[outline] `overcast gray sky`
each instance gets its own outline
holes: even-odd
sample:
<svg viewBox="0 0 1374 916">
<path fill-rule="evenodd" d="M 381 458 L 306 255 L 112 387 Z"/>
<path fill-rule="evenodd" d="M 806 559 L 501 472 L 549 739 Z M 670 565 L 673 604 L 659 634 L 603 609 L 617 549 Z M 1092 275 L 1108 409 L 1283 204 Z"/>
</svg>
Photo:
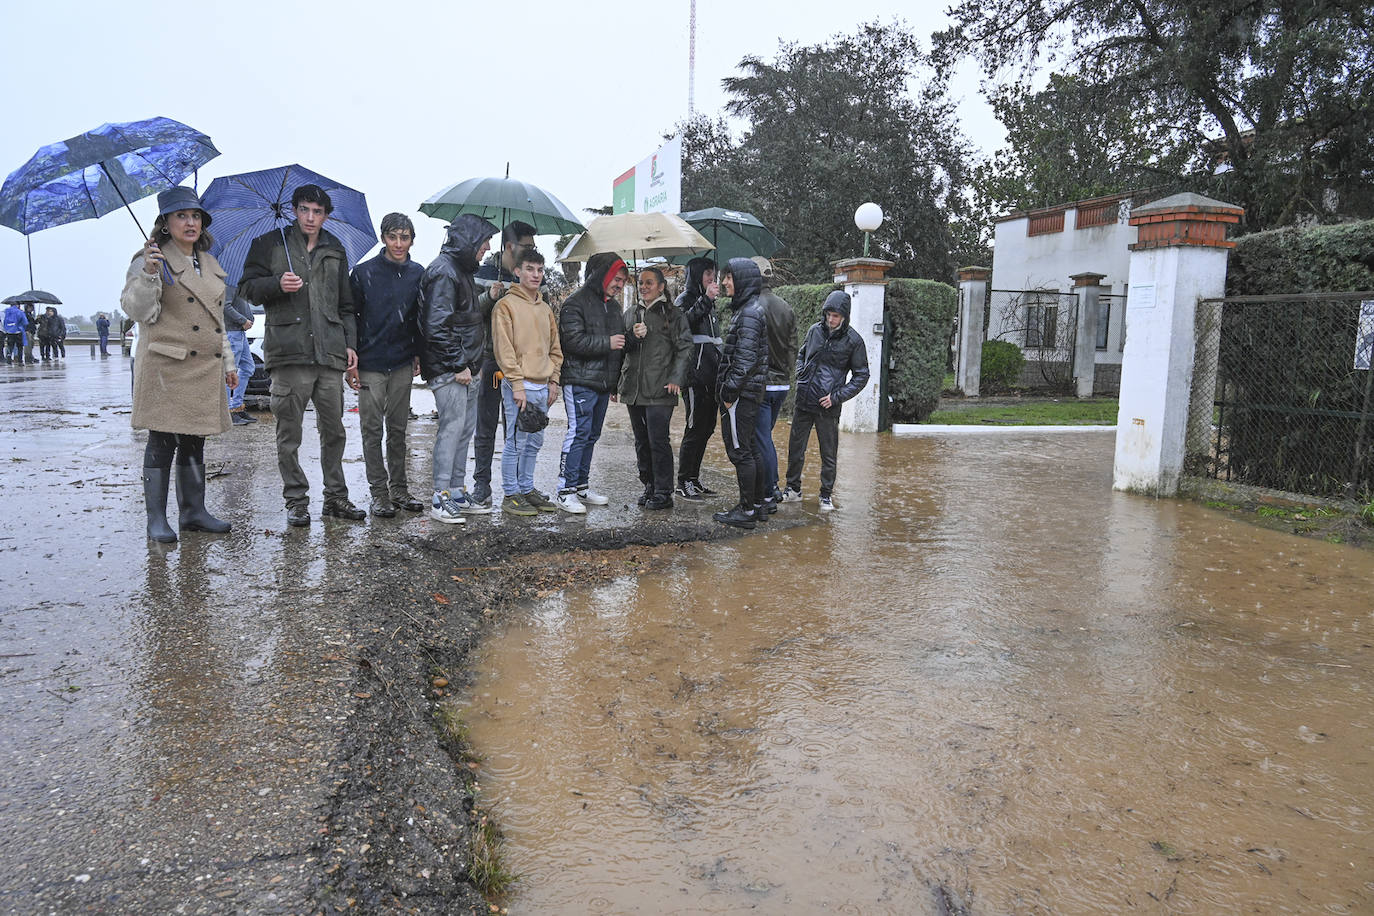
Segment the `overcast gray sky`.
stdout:
<svg viewBox="0 0 1374 916">
<path fill-rule="evenodd" d="M 426 264 L 436 255 L 444 223 L 417 213 L 420 202 L 450 184 L 473 176 L 510 174 L 552 191 L 575 211 L 611 202 L 611 181 L 659 146 L 662 132 L 687 114 L 688 0 L 493 3 L 337 0 L 329 4 L 271 0 L 146 6 L 78 0 L 63 4 L 8 4 L 5 13 L 4 91 L 0 104 L 0 175 L 22 166 L 37 148 L 108 122 L 167 116 L 207 133 L 222 153 L 199 173 L 200 189 L 218 176 L 297 162 L 366 193 L 374 223 L 392 209 L 412 214 L 419 234 L 412 256 Z M 698 112 L 718 112 L 725 99 L 720 84 L 746 53 L 770 58 L 781 40 L 811 44 L 870 20 L 902 17 L 924 37 L 944 23 L 945 0 L 741 0 L 698 0 L 695 99 Z M 63 313 L 85 315 L 116 308 L 127 262 L 142 242 L 132 219 L 122 211 L 32 235 L 34 282 L 64 299 Z M 955 81 L 965 133 L 987 153 L 1001 143 L 1002 132 L 978 94 L 978 73 L 968 64 Z M 29 288 L 24 235 L 0 227 L 0 298 Z M 146 228 L 156 213 L 150 197 L 133 207 Z"/>
</svg>

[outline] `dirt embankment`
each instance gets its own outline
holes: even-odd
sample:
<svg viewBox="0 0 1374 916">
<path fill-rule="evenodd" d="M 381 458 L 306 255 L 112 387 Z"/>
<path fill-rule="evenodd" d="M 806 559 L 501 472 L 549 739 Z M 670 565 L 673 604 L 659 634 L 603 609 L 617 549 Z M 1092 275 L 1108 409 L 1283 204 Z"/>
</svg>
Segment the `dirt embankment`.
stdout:
<svg viewBox="0 0 1374 916">
<path fill-rule="evenodd" d="M 489 904 L 473 885 L 470 867 L 481 815 L 469 750 L 438 726 L 439 704 L 449 692 L 470 682 L 467 657 L 491 622 L 512 607 L 558 589 L 648 569 L 686 543 L 734 536 L 739 532 L 708 520 L 669 519 L 616 529 L 562 528 L 552 530 L 509 525 L 455 532 L 440 530 L 372 549 L 360 578 L 372 584 L 357 595 L 355 632 L 367 634 L 356 648 L 355 710 L 344 730 L 334 792 L 312 857 L 319 863 L 312 896 L 319 912 L 452 914 L 489 912 Z"/>
</svg>

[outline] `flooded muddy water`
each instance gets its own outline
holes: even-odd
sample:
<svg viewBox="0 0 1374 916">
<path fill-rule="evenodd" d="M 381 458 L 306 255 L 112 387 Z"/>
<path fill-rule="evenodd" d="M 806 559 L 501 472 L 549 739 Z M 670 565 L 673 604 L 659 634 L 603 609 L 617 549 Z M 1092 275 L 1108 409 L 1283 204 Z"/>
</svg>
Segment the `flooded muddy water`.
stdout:
<svg viewBox="0 0 1374 916">
<path fill-rule="evenodd" d="M 835 913 L 1370 912 L 1374 909 L 1374 678 L 1374 554 L 1259 529 L 1194 504 L 1111 493 L 1112 434 L 931 439 L 842 438 L 837 511 L 806 527 L 659 552 L 658 571 L 534 603 L 484 648 L 466 716 L 482 765 L 483 796 L 505 827 L 512 867 L 524 876 L 509 902 L 513 912 Z M 814 475 L 806 501 L 783 512 L 814 512 Z"/>
</svg>

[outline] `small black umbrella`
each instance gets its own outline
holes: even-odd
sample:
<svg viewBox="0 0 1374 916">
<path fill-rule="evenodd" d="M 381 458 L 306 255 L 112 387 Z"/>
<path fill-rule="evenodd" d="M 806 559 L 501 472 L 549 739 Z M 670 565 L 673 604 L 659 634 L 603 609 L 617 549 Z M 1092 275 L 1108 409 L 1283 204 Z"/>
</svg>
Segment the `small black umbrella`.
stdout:
<svg viewBox="0 0 1374 916">
<path fill-rule="evenodd" d="M 51 293 L 40 290 L 29 290 L 29 291 L 0 300 L 4 304 L 11 304 L 20 305 L 28 303 L 49 304 L 55 305 L 62 304 L 61 300 Z"/>
</svg>

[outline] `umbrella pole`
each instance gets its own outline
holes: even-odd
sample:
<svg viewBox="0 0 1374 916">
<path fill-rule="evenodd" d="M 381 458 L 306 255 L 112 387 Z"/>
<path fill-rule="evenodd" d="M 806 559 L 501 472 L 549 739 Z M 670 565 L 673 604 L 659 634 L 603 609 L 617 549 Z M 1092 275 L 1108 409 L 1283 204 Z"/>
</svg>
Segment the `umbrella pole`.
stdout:
<svg viewBox="0 0 1374 916">
<path fill-rule="evenodd" d="M 99 166 L 109 180 L 112 187 L 130 214 L 143 237 L 146 239 L 151 237 L 142 228 L 128 201 L 124 196 L 103 162 L 99 162 Z"/>
<path fill-rule="evenodd" d="M 294 273 L 294 269 L 291 263 L 289 251 L 289 247 L 284 229 L 284 227 L 278 227 L 282 238 L 285 254 L 288 266 L 288 271 Z"/>
<path fill-rule="evenodd" d="M 31 244 L 31 237 L 26 234 L 26 245 L 28 253 L 28 266 L 30 281 L 29 289 L 35 289 L 33 278 Z"/>
</svg>

